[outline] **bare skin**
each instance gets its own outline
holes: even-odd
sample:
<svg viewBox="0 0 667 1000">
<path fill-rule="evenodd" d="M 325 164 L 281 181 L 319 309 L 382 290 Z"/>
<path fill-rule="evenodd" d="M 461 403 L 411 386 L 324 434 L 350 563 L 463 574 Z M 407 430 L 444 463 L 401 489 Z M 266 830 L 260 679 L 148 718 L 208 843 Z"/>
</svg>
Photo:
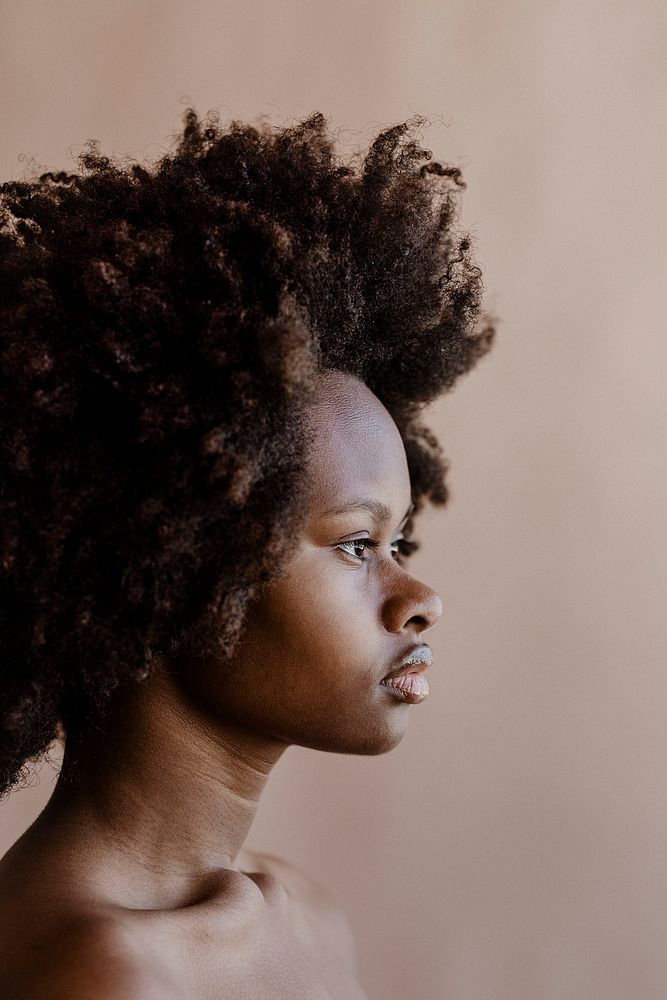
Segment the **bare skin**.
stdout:
<svg viewBox="0 0 667 1000">
<path fill-rule="evenodd" d="M 61 775 L 49 805 L 0 863 L 0 983 L 13 1000 L 228 1000 L 251 997 L 255 1000 L 363 1000 L 350 927 L 324 887 L 278 858 L 248 852 L 242 848 L 270 772 L 289 744 L 353 754 L 383 754 L 402 740 L 410 707 L 378 683 L 443 612 L 440 597 L 396 561 L 396 543 L 412 501 L 408 468 L 401 437 L 387 410 L 361 381 L 337 372 L 321 378 L 318 399 L 312 413 L 316 435 L 311 457 L 312 498 L 296 551 L 283 577 L 267 585 L 250 612 L 246 631 L 231 661 L 160 666 L 146 682 L 115 692 L 103 727 L 67 743 Z M 367 498 L 386 506 L 387 520 L 362 507 L 333 515 L 330 510 Z"/>
</svg>

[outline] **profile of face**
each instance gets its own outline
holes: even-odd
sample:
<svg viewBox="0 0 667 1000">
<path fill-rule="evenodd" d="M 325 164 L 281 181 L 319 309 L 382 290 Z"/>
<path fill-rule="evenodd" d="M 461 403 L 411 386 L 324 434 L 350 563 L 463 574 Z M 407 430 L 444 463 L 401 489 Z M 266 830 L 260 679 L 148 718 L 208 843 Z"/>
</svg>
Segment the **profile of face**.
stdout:
<svg viewBox="0 0 667 1000">
<path fill-rule="evenodd" d="M 411 505 L 411 486 L 405 450 L 398 428 L 381 402 L 361 380 L 336 370 L 320 376 L 316 401 L 311 414 L 315 438 L 310 456 L 311 500 L 295 552 L 281 577 L 267 584 L 249 610 L 245 632 L 232 658 L 210 667 L 196 679 L 197 693 L 219 719 L 277 741 L 330 751 L 360 754 L 379 754 L 394 748 L 404 734 L 411 705 L 379 682 L 424 639 L 421 634 L 437 622 L 442 613 L 441 597 L 397 562 L 397 542 Z"/>
</svg>

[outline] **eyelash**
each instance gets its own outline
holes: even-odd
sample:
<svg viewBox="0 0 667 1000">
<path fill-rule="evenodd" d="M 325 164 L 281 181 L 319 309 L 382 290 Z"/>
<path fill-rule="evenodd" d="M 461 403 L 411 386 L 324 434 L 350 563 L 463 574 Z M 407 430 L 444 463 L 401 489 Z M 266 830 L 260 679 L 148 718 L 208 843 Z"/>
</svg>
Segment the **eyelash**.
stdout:
<svg viewBox="0 0 667 1000">
<path fill-rule="evenodd" d="M 343 546 L 357 546 L 362 545 L 365 547 L 373 549 L 378 547 L 381 544 L 376 540 L 369 538 L 359 538 L 337 544 L 336 548 L 341 549 L 349 555 L 361 562 L 368 561 L 369 556 L 358 556 L 343 548 Z M 397 562 L 401 566 L 403 558 L 408 554 L 401 552 L 401 543 L 405 540 L 401 538 L 390 544 L 397 547 L 393 552 Z"/>
</svg>

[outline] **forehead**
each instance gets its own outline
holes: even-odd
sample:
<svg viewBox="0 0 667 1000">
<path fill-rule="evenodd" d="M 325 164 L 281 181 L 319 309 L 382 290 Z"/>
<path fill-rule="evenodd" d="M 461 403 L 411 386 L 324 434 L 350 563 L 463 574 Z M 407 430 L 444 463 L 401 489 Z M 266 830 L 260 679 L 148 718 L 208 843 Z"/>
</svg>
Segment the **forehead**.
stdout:
<svg viewBox="0 0 667 1000">
<path fill-rule="evenodd" d="M 365 384 L 351 375 L 335 372 L 321 377 L 316 401 L 309 414 L 314 435 L 310 457 L 310 474 L 316 502 L 330 505 L 331 499 L 346 500 L 362 495 L 389 503 L 405 504 L 410 499 L 410 480 L 403 441 L 392 417 L 380 401 Z"/>
</svg>

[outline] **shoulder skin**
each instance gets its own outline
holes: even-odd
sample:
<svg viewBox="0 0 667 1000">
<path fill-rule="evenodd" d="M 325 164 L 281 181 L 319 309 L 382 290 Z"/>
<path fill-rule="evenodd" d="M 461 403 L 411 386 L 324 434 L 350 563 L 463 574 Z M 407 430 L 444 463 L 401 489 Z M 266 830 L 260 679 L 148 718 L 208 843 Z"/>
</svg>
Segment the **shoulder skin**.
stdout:
<svg viewBox="0 0 667 1000">
<path fill-rule="evenodd" d="M 357 977 L 359 973 L 354 936 L 350 923 L 333 894 L 318 881 L 287 860 L 271 854 L 243 849 L 237 857 L 237 864 L 247 871 L 263 872 L 273 877 L 283 885 L 289 895 L 304 907 L 309 916 L 319 927 L 339 953 L 344 964 L 350 973 Z"/>
<path fill-rule="evenodd" d="M 175 992 L 173 986 L 163 981 L 159 969 L 151 962 L 134 954 L 127 940 L 127 931 L 115 922 L 106 918 L 89 917 L 75 927 L 67 927 L 33 944 L 30 953 L 18 954 L 4 966 L 1 995 L 16 1000 L 187 1000 L 180 994 Z"/>
</svg>

